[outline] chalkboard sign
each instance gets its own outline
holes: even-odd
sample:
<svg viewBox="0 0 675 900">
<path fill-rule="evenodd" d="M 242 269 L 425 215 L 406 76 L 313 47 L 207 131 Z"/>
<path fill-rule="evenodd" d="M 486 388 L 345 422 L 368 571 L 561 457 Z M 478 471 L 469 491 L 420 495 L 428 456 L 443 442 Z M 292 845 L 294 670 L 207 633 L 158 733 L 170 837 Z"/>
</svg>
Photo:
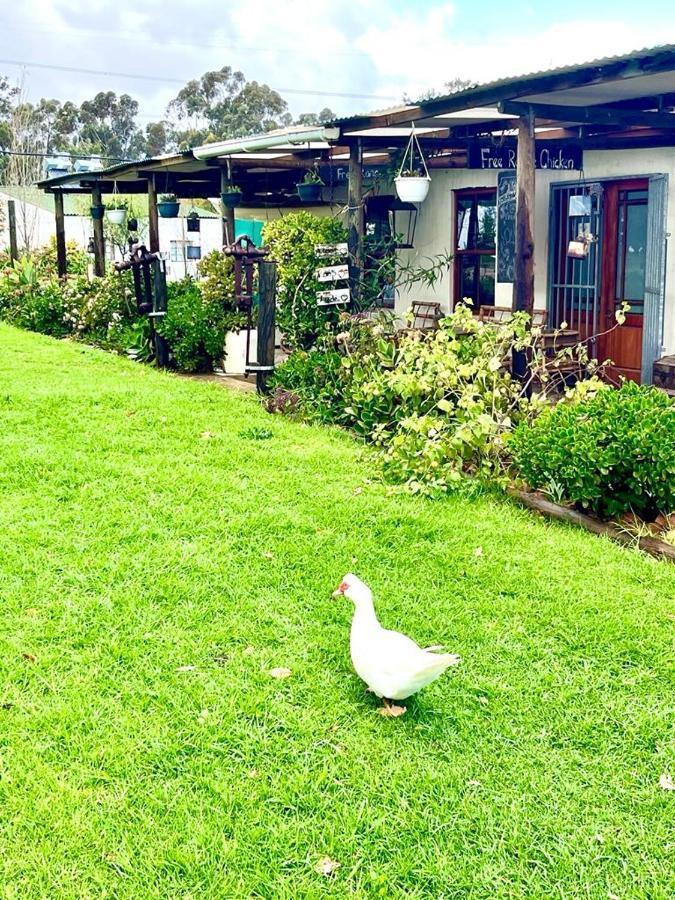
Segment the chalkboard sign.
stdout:
<svg viewBox="0 0 675 900">
<path fill-rule="evenodd" d="M 514 279 L 516 204 L 516 172 L 499 172 L 498 176 L 497 195 L 497 282 L 513 283 Z"/>
<path fill-rule="evenodd" d="M 482 141 L 474 141 L 469 145 L 467 159 L 467 168 L 501 170 L 515 170 L 517 163 L 517 148 L 514 139 L 508 139 L 498 145 Z M 535 145 L 535 168 L 540 169 L 567 170 L 580 170 L 583 166 L 583 158 L 582 149 L 578 144 L 554 141 L 537 141 Z"/>
</svg>

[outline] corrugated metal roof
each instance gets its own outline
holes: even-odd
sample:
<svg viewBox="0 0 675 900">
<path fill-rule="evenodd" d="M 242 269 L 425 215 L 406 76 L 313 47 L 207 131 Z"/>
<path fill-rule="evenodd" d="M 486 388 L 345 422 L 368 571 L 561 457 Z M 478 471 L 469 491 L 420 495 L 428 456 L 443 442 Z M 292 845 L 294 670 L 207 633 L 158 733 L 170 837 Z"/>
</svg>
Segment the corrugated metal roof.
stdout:
<svg viewBox="0 0 675 900">
<path fill-rule="evenodd" d="M 666 44 L 634 50 L 629 53 L 604 57 L 581 63 L 507 76 L 496 80 L 476 83 L 468 88 L 418 100 L 413 103 L 387 109 L 375 110 L 369 113 L 353 115 L 334 119 L 323 124 L 330 125 L 348 125 L 350 121 L 361 120 L 370 117 L 374 118 L 417 108 L 431 102 L 435 104 L 466 97 L 468 109 L 474 94 L 479 91 L 503 88 L 533 79 L 545 77 L 560 77 L 578 72 L 600 68 L 614 64 L 635 61 L 647 57 L 675 53 L 675 44 Z"/>
</svg>

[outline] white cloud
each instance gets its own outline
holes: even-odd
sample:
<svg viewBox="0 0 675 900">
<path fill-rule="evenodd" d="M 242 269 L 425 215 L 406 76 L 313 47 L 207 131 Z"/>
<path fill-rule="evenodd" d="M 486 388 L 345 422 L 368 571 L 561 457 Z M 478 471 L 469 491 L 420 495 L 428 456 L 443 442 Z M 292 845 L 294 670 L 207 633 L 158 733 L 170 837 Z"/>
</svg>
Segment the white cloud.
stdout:
<svg viewBox="0 0 675 900">
<path fill-rule="evenodd" d="M 144 116 L 160 114 L 181 86 L 170 79 L 184 81 L 226 64 L 242 70 L 247 78 L 267 82 L 283 94 L 285 89 L 382 96 L 381 100 L 285 94 L 293 113 L 315 110 L 327 105 L 343 114 L 390 105 L 405 93 L 414 97 L 457 77 L 486 81 L 613 54 L 672 40 L 675 17 L 657 24 L 595 18 L 591 9 L 580 19 L 551 24 L 541 30 L 474 30 L 470 39 L 464 37 L 471 12 L 466 4 L 442 2 L 432 4 L 395 4 L 382 0 L 341 5 L 332 0 L 257 0 L 256 4 L 201 0 L 187 5 L 183 0 L 146 0 L 141 7 L 130 0 L 88 0 L 85 8 L 80 0 L 25 0 L 14 15 L 6 14 L 0 32 L 0 57 L 92 69 L 145 74 L 167 79 L 166 83 L 35 69 L 28 70 L 28 86 L 32 97 L 49 96 L 80 101 L 100 90 L 127 92 L 140 99 Z M 0 71 L 15 76 L 18 70 L 0 65 Z"/>
</svg>

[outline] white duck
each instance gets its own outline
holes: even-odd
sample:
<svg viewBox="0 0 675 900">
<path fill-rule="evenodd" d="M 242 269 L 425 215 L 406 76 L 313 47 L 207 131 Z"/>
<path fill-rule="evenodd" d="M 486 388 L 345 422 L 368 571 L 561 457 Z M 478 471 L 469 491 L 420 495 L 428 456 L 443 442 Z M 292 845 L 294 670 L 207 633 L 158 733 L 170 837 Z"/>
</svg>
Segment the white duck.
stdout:
<svg viewBox="0 0 675 900">
<path fill-rule="evenodd" d="M 346 596 L 354 602 L 354 610 L 350 638 L 350 649 L 352 662 L 357 673 L 375 695 L 383 699 L 384 707 L 380 711 L 383 715 L 392 716 L 402 715 L 406 710 L 402 707 L 391 704 L 390 700 L 402 700 L 412 695 L 436 679 L 449 667 L 459 663 L 459 657 L 453 654 L 436 653 L 439 647 L 422 648 L 410 638 L 403 634 L 382 628 L 374 610 L 371 590 L 357 577 L 349 572 L 332 596 Z"/>
</svg>

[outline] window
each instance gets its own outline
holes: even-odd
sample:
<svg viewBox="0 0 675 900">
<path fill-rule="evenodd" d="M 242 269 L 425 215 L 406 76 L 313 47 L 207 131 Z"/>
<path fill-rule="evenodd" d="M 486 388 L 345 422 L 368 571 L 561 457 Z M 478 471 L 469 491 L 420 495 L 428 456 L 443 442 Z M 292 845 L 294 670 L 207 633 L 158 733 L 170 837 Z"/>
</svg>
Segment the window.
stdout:
<svg viewBox="0 0 675 900">
<path fill-rule="evenodd" d="M 186 260 L 197 260 L 201 259 L 201 246 L 186 240 L 172 240 L 170 243 L 170 255 L 169 257 L 171 262 L 182 262 Z"/>
<path fill-rule="evenodd" d="M 495 285 L 496 215 L 496 191 L 492 189 L 455 190 L 454 284 L 455 303 L 466 297 L 472 299 L 475 311 L 482 305 L 494 305 Z"/>
<path fill-rule="evenodd" d="M 648 190 L 620 190 L 618 196 L 617 225 L 617 248 L 615 294 L 616 308 L 624 301 L 630 303 L 630 313 L 642 315 L 644 307 L 646 264 L 647 215 Z"/>
</svg>

